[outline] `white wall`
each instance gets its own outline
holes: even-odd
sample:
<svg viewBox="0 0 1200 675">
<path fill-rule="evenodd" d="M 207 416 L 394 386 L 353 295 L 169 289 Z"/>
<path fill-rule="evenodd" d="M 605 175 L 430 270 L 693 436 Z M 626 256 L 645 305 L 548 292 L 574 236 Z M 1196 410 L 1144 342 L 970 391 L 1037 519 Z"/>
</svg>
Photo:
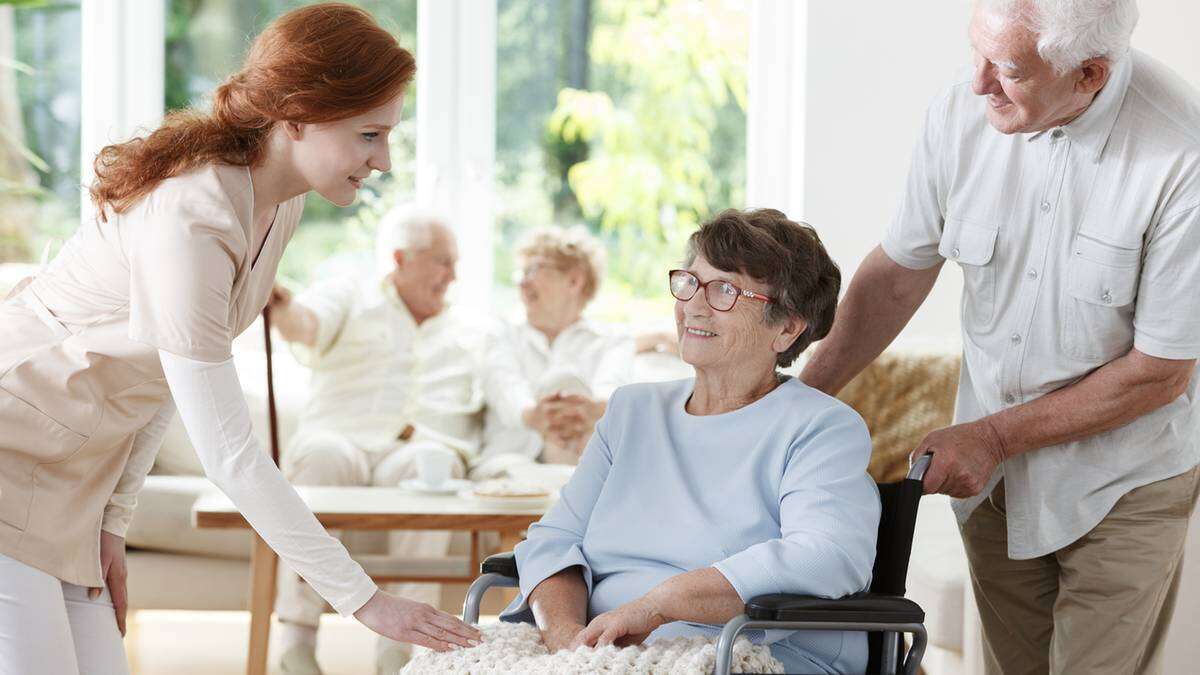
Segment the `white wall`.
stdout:
<svg viewBox="0 0 1200 675">
<path fill-rule="evenodd" d="M 910 153 L 929 101 L 971 64 L 966 32 L 971 6 L 970 0 L 923 0 L 919 2 L 842 2 L 815 0 L 807 2 L 806 33 L 807 38 L 803 191 L 803 218 L 818 229 L 843 271 L 846 284 L 865 255 L 877 244 L 893 216 L 905 179 Z M 1142 17 L 1134 37 L 1134 46 L 1151 53 L 1200 87 L 1200 41 L 1195 39 L 1200 23 L 1200 3 L 1195 0 L 1141 0 Z M 901 341 L 957 344 L 961 276 L 956 265 L 946 264 L 934 292 L 901 336 Z"/>
</svg>

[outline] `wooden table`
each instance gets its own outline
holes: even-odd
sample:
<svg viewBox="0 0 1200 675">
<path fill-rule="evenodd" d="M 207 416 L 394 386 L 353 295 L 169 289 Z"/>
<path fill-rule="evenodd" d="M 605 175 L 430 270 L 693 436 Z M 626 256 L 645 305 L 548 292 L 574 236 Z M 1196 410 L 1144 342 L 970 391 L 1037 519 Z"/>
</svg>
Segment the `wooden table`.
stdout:
<svg viewBox="0 0 1200 675">
<path fill-rule="evenodd" d="M 461 576 L 378 573 L 370 575 L 378 582 L 469 582 L 478 574 L 480 561 L 479 534 L 487 530 L 501 533 L 501 551 L 510 550 L 520 539 L 522 532 L 542 516 L 549 504 L 534 508 L 495 506 L 455 496 L 431 496 L 417 495 L 395 488 L 361 487 L 296 487 L 297 491 L 325 528 L 339 530 L 454 530 L 472 532 L 468 567 Z M 251 584 L 250 593 L 251 629 L 246 672 L 252 675 L 266 674 L 270 621 L 274 609 L 277 556 L 256 533 L 251 558 Z M 193 525 L 198 528 L 225 529 L 250 528 L 248 523 L 224 494 L 216 493 L 198 499 L 193 508 Z"/>
</svg>

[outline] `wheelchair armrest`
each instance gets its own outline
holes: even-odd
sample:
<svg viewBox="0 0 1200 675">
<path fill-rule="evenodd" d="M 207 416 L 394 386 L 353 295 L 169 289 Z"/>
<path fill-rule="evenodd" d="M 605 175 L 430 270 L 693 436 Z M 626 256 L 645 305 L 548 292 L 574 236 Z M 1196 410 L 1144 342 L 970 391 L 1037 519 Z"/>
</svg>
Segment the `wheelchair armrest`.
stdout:
<svg viewBox="0 0 1200 675">
<path fill-rule="evenodd" d="M 520 579 L 514 552 L 506 552 L 489 556 L 481 563 L 481 573 L 485 574 L 492 573 L 498 574 L 515 579 Z"/>
<path fill-rule="evenodd" d="M 752 620 L 761 621 L 886 623 L 905 624 L 922 623 L 926 614 L 917 603 L 900 596 L 873 594 L 865 592 L 838 599 L 828 599 L 809 596 L 785 594 L 773 594 L 754 597 L 746 604 L 745 613 Z"/>
</svg>

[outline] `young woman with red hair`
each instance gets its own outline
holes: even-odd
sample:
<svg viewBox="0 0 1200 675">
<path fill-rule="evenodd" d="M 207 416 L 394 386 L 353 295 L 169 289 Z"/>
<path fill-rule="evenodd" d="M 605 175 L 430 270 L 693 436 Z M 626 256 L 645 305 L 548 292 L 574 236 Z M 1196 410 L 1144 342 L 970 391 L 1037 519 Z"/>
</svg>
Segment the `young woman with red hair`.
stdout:
<svg viewBox="0 0 1200 675">
<path fill-rule="evenodd" d="M 125 604 L 124 534 L 140 487 L 176 408 L 211 480 L 226 492 L 268 544 L 342 615 L 352 615 L 381 635 L 438 649 L 469 645 L 480 637 L 474 629 L 432 607 L 385 594 L 322 528 L 253 437 L 247 407 L 231 358 L 231 340 L 248 327 L 267 302 L 280 257 L 300 218 L 304 197 L 311 190 L 337 205 L 349 205 L 369 173 L 390 169 L 387 135 L 398 122 L 405 90 L 415 74 L 414 59 L 368 13 L 348 5 L 333 3 L 308 6 L 279 17 L 254 41 L 242 69 L 215 90 L 212 113 L 172 112 L 158 129 L 142 138 L 106 147 L 97 155 L 91 195 L 99 217 L 81 227 L 51 264 L 0 306 L 0 673 L 128 672 L 122 645 Z"/>
</svg>

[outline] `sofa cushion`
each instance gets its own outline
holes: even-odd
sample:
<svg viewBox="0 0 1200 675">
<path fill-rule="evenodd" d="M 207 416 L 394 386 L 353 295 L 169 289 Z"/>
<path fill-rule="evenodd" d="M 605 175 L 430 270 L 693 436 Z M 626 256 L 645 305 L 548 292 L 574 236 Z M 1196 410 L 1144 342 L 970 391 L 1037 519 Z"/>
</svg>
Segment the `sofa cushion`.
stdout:
<svg viewBox="0 0 1200 675">
<path fill-rule="evenodd" d="M 907 456 L 930 431 L 947 426 L 952 422 L 959 369 L 960 357 L 956 352 L 913 348 L 909 349 L 897 348 L 885 351 L 842 390 L 837 397 L 857 411 L 867 424 L 872 438 L 873 452 L 868 471 L 877 482 L 893 482 L 903 477 L 907 471 Z"/>
<path fill-rule="evenodd" d="M 131 550 L 127 556 L 129 608 L 136 610 L 248 610 L 250 571 L 248 561 L 140 550 Z"/>
<path fill-rule="evenodd" d="M 249 530 L 197 529 L 192 526 L 192 506 L 198 497 L 218 489 L 204 477 L 152 475 L 147 477 L 146 483 L 138 497 L 138 504 L 126 537 L 127 547 L 248 561 L 251 548 L 251 538 Z"/>
<path fill-rule="evenodd" d="M 955 652 L 963 651 L 964 594 L 969 578 L 965 552 L 950 503 L 950 498 L 944 495 L 928 495 L 922 498 L 918 515 L 907 581 L 907 597 L 919 604 L 926 612 L 925 622 L 931 645 Z"/>
</svg>

